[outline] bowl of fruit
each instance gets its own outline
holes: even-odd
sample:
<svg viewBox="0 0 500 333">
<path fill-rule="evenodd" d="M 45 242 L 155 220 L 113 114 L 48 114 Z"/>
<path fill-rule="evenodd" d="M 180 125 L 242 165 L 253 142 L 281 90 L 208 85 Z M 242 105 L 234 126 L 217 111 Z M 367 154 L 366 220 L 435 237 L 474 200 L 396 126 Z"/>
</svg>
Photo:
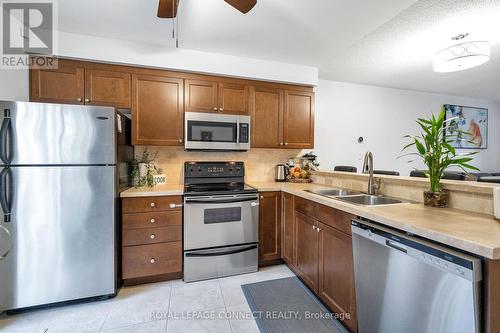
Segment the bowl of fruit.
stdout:
<svg viewBox="0 0 500 333">
<path fill-rule="evenodd" d="M 302 168 L 298 166 L 294 166 L 290 168 L 290 170 L 287 181 L 297 183 L 308 183 L 312 181 L 309 178 L 309 172 L 303 168 Z"/>
</svg>

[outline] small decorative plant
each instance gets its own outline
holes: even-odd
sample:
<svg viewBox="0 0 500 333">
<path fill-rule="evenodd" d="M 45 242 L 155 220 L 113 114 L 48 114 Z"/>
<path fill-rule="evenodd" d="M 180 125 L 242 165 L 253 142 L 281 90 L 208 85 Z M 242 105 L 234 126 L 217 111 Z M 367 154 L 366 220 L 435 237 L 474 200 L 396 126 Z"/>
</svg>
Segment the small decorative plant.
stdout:
<svg viewBox="0 0 500 333">
<path fill-rule="evenodd" d="M 153 187 L 155 184 L 154 176 L 162 173 L 162 169 L 158 168 L 155 164 L 155 160 L 157 156 L 157 152 L 151 157 L 149 152 L 146 148 L 143 152 L 140 158 L 136 156 L 131 163 L 131 177 L 133 181 L 133 185 L 136 187 L 144 186 Z"/>
<path fill-rule="evenodd" d="M 477 152 L 471 152 L 458 154 L 456 149 L 450 144 L 459 140 L 464 140 L 469 134 L 462 131 L 456 131 L 451 134 L 447 130 L 450 125 L 457 118 L 453 118 L 445 120 L 446 114 L 444 108 L 436 119 L 433 113 L 431 118 L 427 119 L 418 118 L 417 123 L 421 128 L 423 132 L 418 136 L 408 135 L 404 136 L 412 141 L 404 147 L 403 151 L 415 146 L 416 152 L 403 155 L 401 156 L 418 156 L 418 158 L 408 162 L 411 163 L 421 159 L 428 168 L 424 171 L 430 182 L 430 189 L 424 193 L 424 204 L 437 207 L 446 207 L 449 195 L 447 191 L 443 189 L 441 182 L 445 170 L 451 167 L 458 167 L 468 174 L 468 170 L 475 170 L 479 171 L 479 169 L 469 164 L 473 159 L 471 155 L 477 154 Z"/>
</svg>

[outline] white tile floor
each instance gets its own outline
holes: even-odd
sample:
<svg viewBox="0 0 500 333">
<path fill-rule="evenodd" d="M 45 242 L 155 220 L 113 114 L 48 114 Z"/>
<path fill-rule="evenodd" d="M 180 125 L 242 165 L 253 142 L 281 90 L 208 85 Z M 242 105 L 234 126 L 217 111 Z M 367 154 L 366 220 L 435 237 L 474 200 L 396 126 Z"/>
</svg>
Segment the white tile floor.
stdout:
<svg viewBox="0 0 500 333">
<path fill-rule="evenodd" d="M 107 300 L 29 312 L 10 316 L 4 315 L 0 316 L 0 332 L 13 333 L 90 333 L 94 332 L 133 333 L 180 333 L 184 332 L 195 333 L 199 332 L 230 333 L 259 333 L 254 319 L 244 317 L 251 312 L 242 291 L 241 285 L 251 283 L 293 276 L 292 272 L 284 265 L 264 268 L 255 273 L 187 284 L 180 280 L 122 288 L 117 297 Z"/>
</svg>

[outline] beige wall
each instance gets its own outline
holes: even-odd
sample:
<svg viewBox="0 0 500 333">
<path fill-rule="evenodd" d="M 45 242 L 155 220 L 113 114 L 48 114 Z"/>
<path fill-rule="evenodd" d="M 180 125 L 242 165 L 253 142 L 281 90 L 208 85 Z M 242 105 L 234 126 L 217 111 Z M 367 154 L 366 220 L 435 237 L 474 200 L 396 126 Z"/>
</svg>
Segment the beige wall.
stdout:
<svg viewBox="0 0 500 333">
<path fill-rule="evenodd" d="M 294 157 L 301 154 L 301 149 L 263 149 L 253 148 L 249 151 L 245 152 L 187 152 L 181 147 L 154 147 L 136 146 L 136 155 L 140 156 L 146 147 L 152 155 L 157 151 L 156 165 L 161 168 L 166 175 L 168 184 L 183 184 L 183 166 L 185 161 L 244 161 L 246 168 L 246 181 L 251 182 L 274 181 L 274 168 L 276 164 L 286 162 L 289 157 Z"/>
</svg>

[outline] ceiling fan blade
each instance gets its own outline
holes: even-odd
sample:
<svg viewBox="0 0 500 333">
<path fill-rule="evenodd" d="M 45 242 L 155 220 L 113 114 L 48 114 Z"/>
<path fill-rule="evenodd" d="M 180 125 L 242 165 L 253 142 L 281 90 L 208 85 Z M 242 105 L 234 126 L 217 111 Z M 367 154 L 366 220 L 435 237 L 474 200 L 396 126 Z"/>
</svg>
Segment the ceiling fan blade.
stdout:
<svg viewBox="0 0 500 333">
<path fill-rule="evenodd" d="M 223 0 L 227 3 L 241 12 L 245 14 L 249 12 L 256 4 L 258 0 Z"/>
<path fill-rule="evenodd" d="M 161 18 L 172 18 L 176 17 L 179 3 L 180 0 L 159 0 L 159 2 L 157 16 Z"/>
</svg>

